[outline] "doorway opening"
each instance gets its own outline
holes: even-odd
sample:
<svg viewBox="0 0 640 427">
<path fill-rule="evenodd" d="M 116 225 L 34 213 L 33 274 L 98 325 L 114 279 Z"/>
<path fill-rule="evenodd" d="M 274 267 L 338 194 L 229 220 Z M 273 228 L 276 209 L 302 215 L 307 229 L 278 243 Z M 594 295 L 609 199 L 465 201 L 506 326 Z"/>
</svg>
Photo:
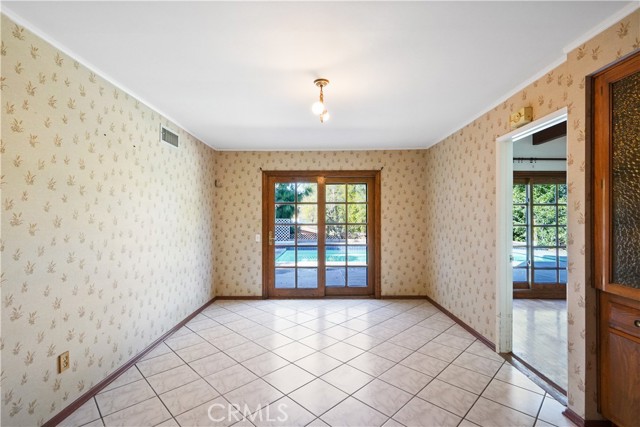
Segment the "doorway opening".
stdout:
<svg viewBox="0 0 640 427">
<path fill-rule="evenodd" d="M 380 296 L 379 272 L 380 260 L 380 203 L 379 199 L 380 171 L 263 171 L 263 297 L 286 297 L 290 298 L 336 296 Z"/>
<path fill-rule="evenodd" d="M 567 389 L 568 360 L 566 290 L 567 278 L 567 216 L 568 194 L 566 178 L 566 108 L 497 139 L 497 163 L 498 167 L 497 188 L 497 263 L 498 303 L 497 322 L 498 352 L 510 353 L 562 391 Z"/>
</svg>

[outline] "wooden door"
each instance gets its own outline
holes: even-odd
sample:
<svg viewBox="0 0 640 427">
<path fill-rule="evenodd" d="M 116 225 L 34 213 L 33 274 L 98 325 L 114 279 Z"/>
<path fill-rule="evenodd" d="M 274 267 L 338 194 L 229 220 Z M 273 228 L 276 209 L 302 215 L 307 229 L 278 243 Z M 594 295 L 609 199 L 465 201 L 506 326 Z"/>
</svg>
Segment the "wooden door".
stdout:
<svg viewBox="0 0 640 427">
<path fill-rule="evenodd" d="M 640 419 L 640 52 L 597 74 L 592 78 L 594 161 L 593 191 L 594 199 L 594 278 L 599 295 L 599 400 L 601 413 L 619 426 L 637 426 Z"/>
<path fill-rule="evenodd" d="M 379 171 L 309 171 L 293 172 L 269 171 L 263 174 L 263 296 L 268 297 L 375 296 L 379 296 L 379 229 L 380 225 L 379 204 Z"/>
</svg>

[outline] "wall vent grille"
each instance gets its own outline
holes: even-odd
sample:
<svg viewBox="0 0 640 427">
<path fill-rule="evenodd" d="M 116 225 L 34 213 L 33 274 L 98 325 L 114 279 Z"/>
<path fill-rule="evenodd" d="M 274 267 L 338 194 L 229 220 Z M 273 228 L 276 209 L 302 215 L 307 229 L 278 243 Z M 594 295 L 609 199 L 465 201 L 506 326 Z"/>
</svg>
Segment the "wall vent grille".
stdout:
<svg viewBox="0 0 640 427">
<path fill-rule="evenodd" d="M 179 147 L 179 136 L 175 133 L 169 129 L 161 125 L 160 133 L 161 141 L 163 141 L 175 147 Z"/>
</svg>

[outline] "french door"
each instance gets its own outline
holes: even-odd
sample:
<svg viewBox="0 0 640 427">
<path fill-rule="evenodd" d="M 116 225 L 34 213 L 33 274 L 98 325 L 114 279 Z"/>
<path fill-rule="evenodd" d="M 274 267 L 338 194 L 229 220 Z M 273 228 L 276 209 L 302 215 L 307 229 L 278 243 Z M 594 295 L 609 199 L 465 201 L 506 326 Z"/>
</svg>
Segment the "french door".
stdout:
<svg viewBox="0 0 640 427">
<path fill-rule="evenodd" d="M 512 257 L 514 297 L 535 298 L 539 297 L 558 298 L 566 298 L 567 268 L 567 189 L 565 172 L 514 172 L 513 189 L 513 238 Z"/>
<path fill-rule="evenodd" d="M 338 171 L 328 172 L 308 171 L 300 172 L 264 171 L 263 179 L 263 296 L 272 297 L 373 296 L 379 296 L 379 181 L 379 171 Z"/>
</svg>

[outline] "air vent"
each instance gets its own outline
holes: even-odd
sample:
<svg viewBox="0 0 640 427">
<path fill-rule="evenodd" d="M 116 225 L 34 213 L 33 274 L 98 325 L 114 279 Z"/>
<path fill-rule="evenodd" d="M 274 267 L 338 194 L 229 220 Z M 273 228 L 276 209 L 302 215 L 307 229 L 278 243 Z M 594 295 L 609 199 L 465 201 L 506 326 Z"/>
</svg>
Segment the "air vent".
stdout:
<svg viewBox="0 0 640 427">
<path fill-rule="evenodd" d="M 179 137 L 178 135 L 162 125 L 161 126 L 161 140 L 175 147 L 178 147 L 179 143 Z"/>
</svg>

